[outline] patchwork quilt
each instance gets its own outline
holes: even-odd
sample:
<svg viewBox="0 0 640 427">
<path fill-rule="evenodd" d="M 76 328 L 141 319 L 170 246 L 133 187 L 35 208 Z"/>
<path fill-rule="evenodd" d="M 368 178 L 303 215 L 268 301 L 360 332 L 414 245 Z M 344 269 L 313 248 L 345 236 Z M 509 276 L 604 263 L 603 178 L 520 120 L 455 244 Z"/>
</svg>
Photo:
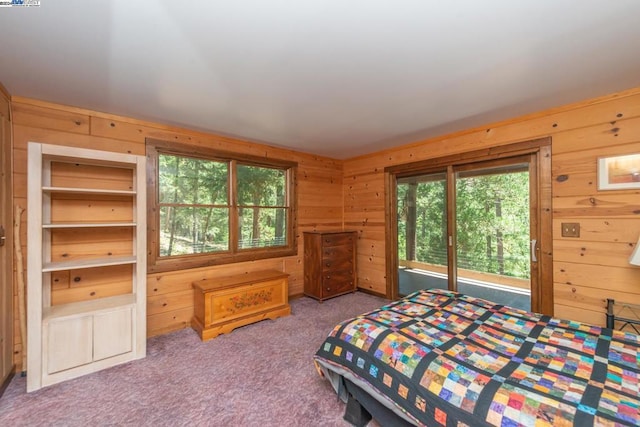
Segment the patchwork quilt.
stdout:
<svg viewBox="0 0 640 427">
<path fill-rule="evenodd" d="M 376 310 L 342 322 L 335 327 L 315 355 L 314 362 L 323 377 L 328 371 L 352 378 L 370 394 L 416 424 L 431 426 L 640 426 L 640 336 L 572 321 L 561 320 L 500 305 L 484 300 L 445 290 L 422 290 Z"/>
</svg>

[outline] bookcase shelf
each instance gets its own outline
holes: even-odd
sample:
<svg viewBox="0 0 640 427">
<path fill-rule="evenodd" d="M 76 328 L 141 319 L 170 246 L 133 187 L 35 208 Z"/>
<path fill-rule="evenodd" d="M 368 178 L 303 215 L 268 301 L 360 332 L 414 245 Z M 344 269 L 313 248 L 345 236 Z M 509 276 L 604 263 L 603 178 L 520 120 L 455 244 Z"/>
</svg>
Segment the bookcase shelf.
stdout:
<svg viewBox="0 0 640 427">
<path fill-rule="evenodd" d="M 128 264 L 134 264 L 138 261 L 135 256 L 128 257 L 115 257 L 105 258 L 87 259 L 68 261 L 43 263 L 42 272 L 49 272 L 58 271 L 79 269 L 101 267 Z"/>
<path fill-rule="evenodd" d="M 118 195 L 131 196 L 136 194 L 136 191 L 120 190 L 97 189 L 85 188 L 61 187 L 42 187 L 43 193 L 58 193 L 81 194 L 93 194 Z"/>
<path fill-rule="evenodd" d="M 111 227 L 136 227 L 138 224 L 131 222 L 110 222 L 112 223 L 87 222 L 81 223 L 76 222 L 72 223 L 66 223 L 44 224 L 42 225 L 43 229 L 59 229 L 72 228 L 70 229 L 79 228 L 88 228 Z"/>
<path fill-rule="evenodd" d="M 146 188 L 145 176 L 146 158 L 141 156 L 30 142 L 28 146 L 28 285 L 27 392 L 145 356 L 146 352 Z"/>
<path fill-rule="evenodd" d="M 125 294 L 112 297 L 98 299 L 47 307 L 43 312 L 43 321 L 49 321 L 64 317 L 83 316 L 104 311 L 108 311 L 126 306 L 134 306 L 137 297 L 133 294 Z"/>
</svg>

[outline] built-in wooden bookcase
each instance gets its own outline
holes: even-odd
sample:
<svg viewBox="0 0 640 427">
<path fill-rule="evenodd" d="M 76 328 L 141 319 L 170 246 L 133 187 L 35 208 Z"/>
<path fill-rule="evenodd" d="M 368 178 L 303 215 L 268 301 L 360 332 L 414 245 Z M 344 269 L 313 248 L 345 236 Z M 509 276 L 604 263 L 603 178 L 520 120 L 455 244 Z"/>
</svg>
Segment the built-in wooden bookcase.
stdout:
<svg viewBox="0 0 640 427">
<path fill-rule="evenodd" d="M 30 142 L 28 148 L 28 306 L 27 391 L 33 391 L 42 387 L 146 356 L 146 232 L 145 157 L 141 156 Z"/>
</svg>

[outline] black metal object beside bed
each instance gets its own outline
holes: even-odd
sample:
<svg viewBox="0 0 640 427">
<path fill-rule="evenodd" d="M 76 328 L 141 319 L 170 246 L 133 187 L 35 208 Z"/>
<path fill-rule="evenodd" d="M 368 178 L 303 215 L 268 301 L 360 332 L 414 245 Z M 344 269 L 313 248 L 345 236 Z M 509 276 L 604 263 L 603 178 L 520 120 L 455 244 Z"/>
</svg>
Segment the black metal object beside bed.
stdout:
<svg viewBox="0 0 640 427">
<path fill-rule="evenodd" d="M 617 329 L 622 331 L 626 326 L 630 326 L 634 330 L 636 334 L 640 334 L 640 330 L 635 326 L 640 326 L 640 318 L 635 319 L 619 316 L 614 313 L 615 309 L 615 299 L 607 299 L 607 303 L 606 324 L 607 328 L 615 329 L 615 323 L 619 322 L 623 324 Z M 619 305 L 624 309 L 625 308 L 635 312 L 637 316 L 640 311 L 640 305 L 624 303 Z"/>
</svg>

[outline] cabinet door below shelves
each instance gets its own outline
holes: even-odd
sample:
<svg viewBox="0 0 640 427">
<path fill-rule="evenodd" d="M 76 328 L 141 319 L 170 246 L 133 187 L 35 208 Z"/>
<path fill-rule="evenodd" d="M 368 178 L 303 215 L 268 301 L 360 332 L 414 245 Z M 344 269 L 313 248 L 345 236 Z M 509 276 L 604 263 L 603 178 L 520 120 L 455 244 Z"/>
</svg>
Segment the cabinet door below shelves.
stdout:
<svg viewBox="0 0 640 427">
<path fill-rule="evenodd" d="M 94 360 L 100 360 L 133 351 L 132 350 L 132 309 L 128 307 L 123 309 L 97 314 L 94 317 Z"/>
<path fill-rule="evenodd" d="M 92 316 L 77 317 L 53 320 L 45 324 L 45 331 L 44 336 L 48 338 L 46 351 L 48 364 L 46 372 L 51 374 L 86 364 L 91 362 L 93 357 L 92 334 L 93 336 L 93 321 Z"/>
</svg>

